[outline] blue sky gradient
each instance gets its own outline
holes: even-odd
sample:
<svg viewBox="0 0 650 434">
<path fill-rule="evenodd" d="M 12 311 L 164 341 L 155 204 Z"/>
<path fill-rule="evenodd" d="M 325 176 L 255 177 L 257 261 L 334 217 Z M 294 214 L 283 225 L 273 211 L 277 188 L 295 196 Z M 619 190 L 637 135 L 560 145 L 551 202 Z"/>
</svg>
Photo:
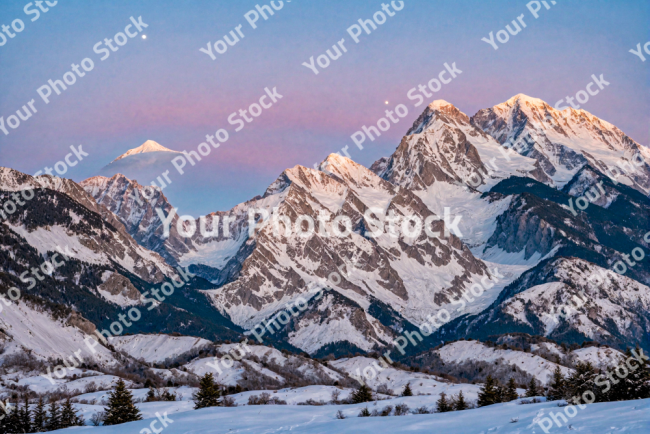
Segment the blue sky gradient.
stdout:
<svg viewBox="0 0 650 434">
<path fill-rule="evenodd" d="M 582 108 L 614 124 L 642 145 L 649 145 L 649 61 L 643 62 L 628 51 L 650 40 L 650 3 L 646 1 L 559 1 L 548 10 L 542 7 L 536 20 L 523 1 L 405 1 L 403 9 L 356 45 L 345 29 L 381 9 L 381 1 L 285 1 L 281 10 L 253 30 L 243 16 L 262 1 L 61 1 L 33 22 L 22 10 L 29 1 L 3 1 L 0 9 L 0 24 L 10 25 L 17 17 L 25 23 L 25 29 L 0 47 L 0 116 L 8 117 L 33 98 L 38 112 L 6 136 L 0 131 L 0 164 L 31 174 L 64 158 L 71 145 L 81 145 L 90 155 L 64 175 L 78 181 L 95 175 L 114 158 L 150 139 L 176 151 L 193 150 L 220 127 L 231 133 L 227 142 L 181 176 L 171 172 L 175 186 L 165 192 L 181 214 L 198 214 L 227 209 L 260 193 L 285 169 L 298 164 L 310 166 L 347 145 L 354 160 L 367 166 L 381 156 L 389 155 L 424 107 L 414 108 L 406 91 L 438 75 L 446 61 L 464 72 L 430 99 L 445 99 L 470 116 L 482 108 L 493 106 L 521 92 L 552 104 L 585 88 L 593 74 L 602 74 L 610 84 Z M 349 137 L 363 125 L 371 125 L 399 103 L 407 105 L 410 113 L 374 142 L 366 142 L 364 150 L 356 148 Z M 96 67 L 46 105 L 35 91 L 50 79 L 58 79 L 87 56 Z M 266 87 L 276 87 L 283 98 L 239 132 L 226 121 L 230 114 L 259 100 Z M 147 39 L 133 38 L 103 62 L 92 46 L 124 30 L 131 17 L 142 16 Z M 347 53 L 316 75 L 301 64 L 320 54 L 344 37 Z M 496 50 L 480 39 L 500 30 L 523 13 L 527 27 Z M 240 25 L 245 37 L 214 60 L 199 51 Z"/>
</svg>

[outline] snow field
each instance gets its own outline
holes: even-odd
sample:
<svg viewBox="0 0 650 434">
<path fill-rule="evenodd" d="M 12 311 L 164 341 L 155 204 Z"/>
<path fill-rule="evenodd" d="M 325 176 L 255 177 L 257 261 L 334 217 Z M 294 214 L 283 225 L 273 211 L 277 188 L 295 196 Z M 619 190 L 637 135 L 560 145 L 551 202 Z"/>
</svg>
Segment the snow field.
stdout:
<svg viewBox="0 0 650 434">
<path fill-rule="evenodd" d="M 77 432 L 89 430 L 102 434 L 137 432 L 148 427 L 156 412 L 167 412 L 173 421 L 165 430 L 165 434 L 208 433 L 223 434 L 236 432 L 265 433 L 281 433 L 285 432 L 310 434 L 323 433 L 351 434 L 366 433 L 425 433 L 440 432 L 448 434 L 464 434 L 469 433 L 486 434 L 496 432 L 510 434 L 543 433 L 539 423 L 552 412 L 556 413 L 564 409 L 558 406 L 558 401 L 524 405 L 519 404 L 520 400 L 465 411 L 434 414 L 363 418 L 357 417 L 360 410 L 366 407 L 380 410 L 386 405 L 406 404 L 412 409 L 422 406 L 434 408 L 436 399 L 432 396 L 415 396 L 353 405 L 301 406 L 288 405 L 246 406 L 231 408 L 218 407 L 180 412 L 178 408 L 188 408 L 190 403 L 168 402 L 146 403 L 154 405 L 137 404 L 143 411 L 146 420 L 116 426 L 71 428 Z M 569 429 L 591 434 L 634 433 L 646 432 L 650 419 L 650 399 L 641 400 L 591 404 L 568 421 L 572 427 L 552 427 L 549 432 L 565 432 Z M 88 416 L 97 410 L 95 405 L 87 409 L 82 405 L 75 405 Z M 340 409 L 347 419 L 338 420 L 335 415 Z"/>
</svg>

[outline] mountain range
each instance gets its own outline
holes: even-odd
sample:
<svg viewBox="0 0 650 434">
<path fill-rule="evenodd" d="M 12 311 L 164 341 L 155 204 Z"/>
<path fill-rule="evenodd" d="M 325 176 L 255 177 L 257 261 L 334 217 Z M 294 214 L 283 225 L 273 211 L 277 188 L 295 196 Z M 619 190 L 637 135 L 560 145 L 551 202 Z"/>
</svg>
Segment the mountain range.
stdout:
<svg viewBox="0 0 650 434">
<path fill-rule="evenodd" d="M 4 293 L 14 285 L 29 296 L 30 303 L 88 334 L 108 327 L 134 305 L 143 312 L 143 319 L 128 327 L 128 333 L 176 332 L 215 341 L 236 340 L 295 305 L 299 298 L 308 300 L 305 310 L 295 310 L 274 334 L 267 333 L 263 343 L 318 357 L 369 354 L 391 346 L 404 332 L 412 332 L 443 309 L 450 313 L 449 321 L 421 342 L 410 347 L 408 357 L 425 353 L 442 343 L 469 338 L 487 341 L 520 332 L 566 344 L 594 341 L 619 349 L 635 346 L 650 349 L 650 277 L 648 232 L 650 228 L 650 151 L 607 122 L 583 110 L 556 110 L 541 100 L 520 94 L 470 117 L 443 100 L 430 103 L 405 134 L 394 153 L 366 168 L 343 156 L 332 153 L 315 169 L 298 165 L 283 171 L 264 193 L 227 211 L 217 211 L 193 222 L 178 222 L 174 207 L 159 188 L 140 185 L 131 172 L 92 177 L 80 183 L 48 176 L 34 178 L 6 167 L 0 170 L 0 203 L 10 200 L 12 193 L 32 187 L 36 195 L 0 223 L 0 289 Z M 276 233 L 271 223 L 249 234 L 249 213 L 286 216 L 294 223 L 300 215 L 327 221 L 349 217 L 351 233 L 339 238 L 316 231 L 309 235 Z M 160 162 L 167 164 L 176 153 L 150 140 L 109 163 L 110 171 L 146 166 L 160 174 Z M 399 225 L 405 217 L 433 221 L 430 230 L 449 236 L 369 235 L 371 208 L 376 217 L 396 216 Z M 48 273 L 30 290 L 21 277 L 67 247 L 72 253 L 64 266 Z M 189 274 L 188 282 L 168 297 L 149 306 L 144 294 Z M 219 234 L 182 236 L 183 228 L 203 226 L 208 233 L 220 226 Z M 556 312 L 577 297 L 583 302 L 564 316 Z M 172 214 L 169 235 L 165 236 L 163 218 Z M 480 296 L 470 296 L 479 282 L 485 286 Z M 455 217 L 459 217 L 458 233 L 449 230 Z M 316 296 L 314 286 L 326 289 Z M 461 297 L 468 301 L 458 309 Z"/>
</svg>

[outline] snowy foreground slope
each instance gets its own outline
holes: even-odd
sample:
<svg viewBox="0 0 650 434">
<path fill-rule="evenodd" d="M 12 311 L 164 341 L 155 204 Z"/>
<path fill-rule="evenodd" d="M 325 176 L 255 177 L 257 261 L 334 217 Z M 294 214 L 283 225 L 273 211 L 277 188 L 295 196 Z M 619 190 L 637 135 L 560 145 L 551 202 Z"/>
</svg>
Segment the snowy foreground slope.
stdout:
<svg viewBox="0 0 650 434">
<path fill-rule="evenodd" d="M 284 432 L 313 434 L 318 433 L 442 433 L 449 434 L 472 433 L 531 433 L 536 434 L 544 432 L 537 422 L 548 416 L 550 412 L 556 413 L 564 409 L 557 406 L 557 401 L 523 405 L 518 404 L 521 400 L 471 410 L 438 414 L 362 418 L 356 417 L 363 405 L 321 406 L 317 407 L 303 406 L 248 406 L 233 408 L 211 408 L 168 415 L 174 420 L 164 430 L 165 434 L 186 433 L 280 433 Z M 650 399 L 632 401 L 591 404 L 568 420 L 569 426 L 559 427 L 555 425 L 548 429 L 548 433 L 563 433 L 569 430 L 592 434 L 625 432 L 630 433 L 646 433 L 650 424 Z M 100 434 L 138 432 L 145 428 L 149 429 L 154 418 L 117 426 L 72 428 L 77 432 L 91 432 Z M 429 397 L 418 396 L 378 402 L 376 407 L 380 409 L 385 405 L 404 403 L 413 408 L 423 405 L 431 406 L 435 402 Z M 339 409 L 347 416 L 346 420 L 337 420 L 335 416 Z M 165 403 L 158 403 L 157 412 L 166 412 Z M 158 421 L 155 426 L 159 430 L 161 425 Z M 374 403 L 368 403 L 371 410 Z"/>
</svg>

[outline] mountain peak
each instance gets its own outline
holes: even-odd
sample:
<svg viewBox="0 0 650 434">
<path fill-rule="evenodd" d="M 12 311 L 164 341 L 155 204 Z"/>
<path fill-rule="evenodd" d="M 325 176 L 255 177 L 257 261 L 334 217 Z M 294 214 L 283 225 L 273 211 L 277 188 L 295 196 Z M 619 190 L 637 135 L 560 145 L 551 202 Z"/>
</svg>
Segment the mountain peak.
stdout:
<svg viewBox="0 0 650 434">
<path fill-rule="evenodd" d="M 371 186 L 378 189 L 385 181 L 380 178 L 375 172 L 355 162 L 349 158 L 333 153 L 328 156 L 317 168 L 323 172 L 348 186 L 357 187 L 364 187 Z"/>
<path fill-rule="evenodd" d="M 447 124 L 469 124 L 469 117 L 452 104 L 444 100 L 435 100 L 428 105 L 418 119 L 414 123 L 412 127 L 407 131 L 406 135 L 420 134 L 431 128 L 438 121 Z"/>
<path fill-rule="evenodd" d="M 543 106 L 549 105 L 546 102 L 538 98 L 528 96 L 522 93 L 519 93 L 506 101 L 506 102 L 499 104 L 499 106 L 507 106 L 511 107 L 519 103 L 519 105 L 538 106 L 536 107 Z"/>
<path fill-rule="evenodd" d="M 113 162 L 117 161 L 123 158 L 138 154 L 154 152 L 163 152 L 180 153 L 180 152 L 169 149 L 152 140 L 148 140 L 140 146 L 129 150 L 125 153 L 116 158 Z"/>
<path fill-rule="evenodd" d="M 428 107 L 434 110 L 444 108 L 449 106 L 454 107 L 453 104 L 441 99 L 437 100 L 435 100 L 431 103 L 430 103 Z"/>
<path fill-rule="evenodd" d="M 537 105 L 541 105 L 546 104 L 543 100 L 539 99 L 540 98 L 531 97 L 522 93 L 519 93 L 509 99 L 507 102 L 517 102 L 515 101 L 523 102 L 527 102 L 532 103 Z"/>
<path fill-rule="evenodd" d="M 321 167 L 325 162 L 332 164 L 338 164 L 345 163 L 352 160 L 349 159 L 337 153 L 330 153 L 326 158 L 321 164 Z"/>
</svg>

